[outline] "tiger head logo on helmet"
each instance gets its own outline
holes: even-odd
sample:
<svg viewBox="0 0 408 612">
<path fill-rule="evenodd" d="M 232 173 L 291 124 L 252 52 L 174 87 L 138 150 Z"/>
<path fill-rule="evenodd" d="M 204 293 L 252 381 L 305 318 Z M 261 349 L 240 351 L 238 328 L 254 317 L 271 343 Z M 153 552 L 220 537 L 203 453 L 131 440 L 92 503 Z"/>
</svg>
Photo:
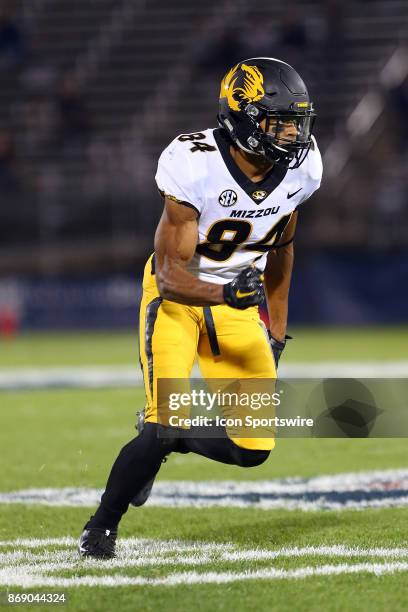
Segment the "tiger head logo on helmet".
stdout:
<svg viewBox="0 0 408 612">
<path fill-rule="evenodd" d="M 244 64 L 238 64 L 229 71 L 222 81 L 220 93 L 220 98 L 226 97 L 229 107 L 235 111 L 240 111 L 240 104 L 243 100 L 248 103 L 258 101 L 264 96 L 263 81 L 263 76 L 257 67 L 248 65 Z"/>
</svg>

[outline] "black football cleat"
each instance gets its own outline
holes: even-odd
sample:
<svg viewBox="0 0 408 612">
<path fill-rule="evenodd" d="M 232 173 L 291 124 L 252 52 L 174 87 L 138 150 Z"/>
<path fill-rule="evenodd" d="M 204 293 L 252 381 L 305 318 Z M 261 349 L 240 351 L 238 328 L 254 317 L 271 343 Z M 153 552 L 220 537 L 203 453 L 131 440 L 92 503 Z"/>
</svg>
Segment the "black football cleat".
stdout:
<svg viewBox="0 0 408 612">
<path fill-rule="evenodd" d="M 113 530 L 98 528 L 87 528 L 86 525 L 79 539 L 78 548 L 79 555 L 83 557 L 89 557 L 99 559 L 110 559 L 115 557 L 115 547 L 117 535 L 117 530 Z"/>
</svg>

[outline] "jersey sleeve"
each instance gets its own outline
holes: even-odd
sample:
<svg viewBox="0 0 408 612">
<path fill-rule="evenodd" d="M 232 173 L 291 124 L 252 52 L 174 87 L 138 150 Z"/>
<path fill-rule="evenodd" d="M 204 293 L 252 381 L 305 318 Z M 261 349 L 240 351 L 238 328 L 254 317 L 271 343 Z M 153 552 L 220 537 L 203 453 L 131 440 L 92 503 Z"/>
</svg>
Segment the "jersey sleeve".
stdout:
<svg viewBox="0 0 408 612">
<path fill-rule="evenodd" d="M 166 196 L 170 199 L 193 208 L 200 214 L 202 209 L 202 199 L 199 192 L 199 184 L 194 174 L 192 166 L 188 157 L 188 153 L 182 145 L 185 143 L 179 143 L 176 138 L 163 152 L 159 158 L 157 172 L 155 178 L 159 191 L 162 196 Z"/>
<path fill-rule="evenodd" d="M 312 145 L 305 161 L 303 170 L 304 174 L 303 181 L 304 179 L 304 196 L 299 203 L 297 208 L 310 198 L 313 193 L 320 187 L 323 171 L 323 167 L 321 155 L 317 145 L 316 139 L 312 135 Z"/>
</svg>

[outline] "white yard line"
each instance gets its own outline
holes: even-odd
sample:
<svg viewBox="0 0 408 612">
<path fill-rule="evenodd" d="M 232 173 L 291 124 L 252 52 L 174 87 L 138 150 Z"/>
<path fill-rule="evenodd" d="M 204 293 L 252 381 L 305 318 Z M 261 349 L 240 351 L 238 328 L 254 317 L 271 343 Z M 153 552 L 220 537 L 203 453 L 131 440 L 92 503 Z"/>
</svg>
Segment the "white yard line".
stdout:
<svg viewBox="0 0 408 612">
<path fill-rule="evenodd" d="M 289 547 L 276 550 L 257 549 L 228 552 L 223 553 L 223 559 L 227 561 L 232 561 L 269 560 L 283 557 L 286 558 L 298 558 L 308 556 L 349 557 L 365 557 L 388 558 L 400 559 L 408 556 L 408 548 L 371 548 L 365 549 L 361 547 L 347 547 L 343 545 L 336 545 L 332 546 L 309 546 L 300 548 L 296 547 Z"/>
<path fill-rule="evenodd" d="M 151 506 L 164 507 L 255 507 L 261 509 L 279 509 L 313 511 L 324 509 L 334 510 L 395 507 L 408 506 L 408 469 L 396 469 L 379 471 L 318 476 L 307 479 L 297 477 L 267 481 L 159 481 L 154 485 L 152 494 L 147 503 Z M 97 489 L 72 488 L 60 489 L 32 489 L 0 493 L 0 504 L 32 504 L 53 506 L 92 507 L 99 503 L 102 491 Z"/>
<path fill-rule="evenodd" d="M 13 368 L 0 370 L 0 390 L 11 390 L 45 388 L 85 388 L 128 387 L 141 386 L 143 382 L 142 375 L 139 367 L 130 365 L 124 366 L 98 366 L 43 368 Z M 395 361 L 303 362 L 282 363 L 279 372 L 280 378 L 303 379 L 344 378 L 408 378 L 408 360 Z M 193 377 L 200 378 L 200 373 L 198 368 L 194 368 Z"/>
<path fill-rule="evenodd" d="M 408 571 L 408 562 L 393 562 L 391 563 L 371 563 L 324 565 L 315 567 L 311 566 L 287 570 L 276 568 L 270 568 L 252 571 L 238 572 L 221 572 L 217 571 L 205 572 L 194 572 L 196 571 L 174 573 L 158 578 L 134 577 L 116 574 L 111 575 L 74 577 L 66 578 L 32 574 L 26 573 L 25 567 L 22 572 L 14 568 L 0 571 L 0 585 L 12 587 L 17 586 L 23 588 L 41 587 L 60 588 L 87 586 L 91 587 L 150 586 L 170 586 L 200 584 L 217 584 L 251 580 L 296 579 L 302 579 L 310 577 L 337 575 L 355 573 L 369 573 L 377 576 L 382 575 Z"/>
<path fill-rule="evenodd" d="M 94 388 L 117 387 L 132 387 L 142 385 L 143 381 L 140 369 L 134 366 L 96 366 L 92 367 L 24 368 L 6 369 L 0 370 L 0 390 L 36 389 L 41 388 Z"/>
<path fill-rule="evenodd" d="M 169 586 L 189 584 L 224 583 L 249 580 L 300 579 L 316 576 L 355 573 L 369 573 L 380 575 L 408 571 L 408 562 L 401 560 L 408 557 L 408 548 L 373 548 L 349 547 L 342 545 L 294 547 L 285 547 L 274 550 L 241 548 L 231 543 L 167 541 L 132 538 L 119 540 L 117 558 L 110 561 L 80 560 L 77 556 L 73 537 L 42 539 L 21 539 L 0 541 L 0 547 L 13 547 L 14 550 L 0 554 L 0 586 L 17 586 L 22 588 L 39 587 L 61 588 L 83 586 Z M 371 557 L 376 558 L 376 562 L 327 564 L 286 569 L 270 566 L 244 571 L 195 571 L 193 567 L 227 562 L 232 563 L 245 561 L 249 563 L 274 561 L 280 558 L 297 558 L 310 557 L 346 558 Z M 170 566 L 191 565 L 193 569 L 189 571 L 171 573 L 157 578 L 125 575 L 110 575 L 105 572 L 117 568 L 148 567 L 153 566 Z M 103 575 L 78 576 L 78 571 L 86 568 L 104 570 Z M 52 574 L 70 571 L 75 575 L 67 578 Z M 394 562 L 378 563 L 382 558 L 393 558 Z M 49 549 L 58 546 L 66 549 L 57 551 Z M 35 553 L 31 552 L 33 548 L 42 549 Z"/>
<path fill-rule="evenodd" d="M 104 561 L 89 559 L 85 561 L 87 567 L 101 568 L 134 567 L 140 567 L 156 565 L 199 565 L 211 563 L 215 561 L 239 562 L 244 561 L 263 561 L 282 558 L 323 557 L 353 558 L 366 557 L 404 559 L 408 557 L 408 548 L 373 548 L 349 547 L 342 545 L 322 546 L 288 547 L 272 550 L 258 548 L 237 550 L 237 546 L 231 543 L 223 544 L 215 543 L 177 544 L 173 546 L 170 542 L 153 540 L 151 550 L 146 549 L 145 541 L 142 540 L 136 544 L 127 539 L 121 539 L 118 544 L 117 550 L 118 554 L 117 558 L 109 561 Z M 37 572 L 48 571 L 56 571 L 69 568 L 78 562 L 78 558 L 76 554 L 76 541 L 72 540 L 68 550 L 58 551 L 46 549 L 36 553 L 28 551 L 16 550 L 0 553 L 0 566 L 15 566 L 29 573 L 34 563 Z"/>
<path fill-rule="evenodd" d="M 315 379 L 328 378 L 376 378 L 380 379 L 389 378 L 408 378 L 408 360 L 402 360 L 400 361 L 366 361 L 328 362 L 297 362 L 282 364 L 279 369 L 279 376 L 282 378 L 300 379 L 305 378 Z"/>
</svg>

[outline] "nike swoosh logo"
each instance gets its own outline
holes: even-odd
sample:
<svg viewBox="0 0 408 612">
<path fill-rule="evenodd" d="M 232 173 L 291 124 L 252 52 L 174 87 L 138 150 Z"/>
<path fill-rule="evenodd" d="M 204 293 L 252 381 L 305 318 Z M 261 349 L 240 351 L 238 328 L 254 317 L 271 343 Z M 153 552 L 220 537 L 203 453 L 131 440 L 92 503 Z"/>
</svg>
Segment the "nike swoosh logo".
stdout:
<svg viewBox="0 0 408 612">
<path fill-rule="evenodd" d="M 257 291 L 245 292 L 244 293 L 239 290 L 238 290 L 236 294 L 236 297 L 239 298 L 246 297 L 254 294 Z"/>
<path fill-rule="evenodd" d="M 296 195 L 301 189 L 302 191 L 302 188 L 299 189 L 293 193 L 292 194 L 288 193 L 287 195 L 287 199 L 289 199 Z"/>
</svg>

